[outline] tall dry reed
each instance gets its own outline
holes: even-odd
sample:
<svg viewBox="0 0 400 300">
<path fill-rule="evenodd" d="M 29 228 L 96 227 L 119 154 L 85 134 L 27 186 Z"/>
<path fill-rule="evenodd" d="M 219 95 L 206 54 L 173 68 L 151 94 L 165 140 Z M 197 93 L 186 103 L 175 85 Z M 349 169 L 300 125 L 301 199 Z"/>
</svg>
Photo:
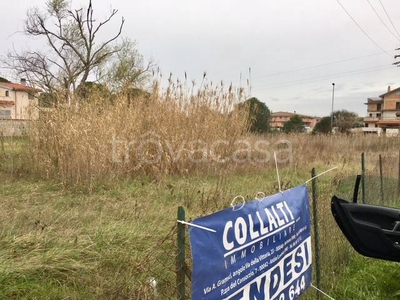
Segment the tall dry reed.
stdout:
<svg viewBox="0 0 400 300">
<path fill-rule="evenodd" d="M 38 175 L 59 181 L 65 186 L 81 186 L 90 191 L 96 186 L 101 183 L 143 175 L 158 179 L 166 175 L 207 174 L 235 169 L 262 168 L 274 168 L 273 151 L 277 151 L 281 168 L 290 168 L 294 174 L 296 170 L 310 169 L 315 166 L 322 168 L 336 166 L 355 172 L 359 169 L 361 151 L 372 157 L 381 154 L 392 157 L 398 155 L 399 139 L 373 136 L 356 136 L 352 135 L 318 136 L 303 134 L 270 134 L 262 136 L 249 135 L 248 128 L 247 112 L 235 109 L 237 103 L 243 99 L 243 90 L 236 91 L 231 87 L 205 85 L 196 92 L 194 86 L 188 88 L 186 83 L 178 82 L 174 83 L 170 80 L 168 88 L 162 89 L 155 84 L 153 93 L 141 92 L 132 94 L 122 93 L 116 96 L 109 96 L 101 94 L 91 94 L 88 100 L 80 102 L 79 106 L 69 107 L 60 105 L 47 111 L 32 127 L 29 133 L 30 143 L 26 150 L 30 153 L 27 167 Z"/>
<path fill-rule="evenodd" d="M 231 89 L 227 91 L 220 87 L 216 88 L 206 87 L 195 95 L 190 95 L 180 89 L 178 85 L 171 84 L 163 93 L 156 88 L 154 93 L 136 93 L 135 97 L 122 94 L 112 98 L 92 97 L 90 101 L 84 101 L 75 107 L 60 106 L 49 110 L 34 124 L 29 134 L 30 141 L 29 152 L 31 163 L 30 165 L 37 174 L 58 180 L 66 186 L 83 186 L 90 190 L 100 182 L 133 177 L 141 174 L 157 178 L 167 174 L 179 175 L 214 170 L 220 168 L 219 157 L 227 157 L 234 149 L 234 142 L 246 132 L 248 126 L 244 113 L 233 109 L 240 96 Z"/>
</svg>

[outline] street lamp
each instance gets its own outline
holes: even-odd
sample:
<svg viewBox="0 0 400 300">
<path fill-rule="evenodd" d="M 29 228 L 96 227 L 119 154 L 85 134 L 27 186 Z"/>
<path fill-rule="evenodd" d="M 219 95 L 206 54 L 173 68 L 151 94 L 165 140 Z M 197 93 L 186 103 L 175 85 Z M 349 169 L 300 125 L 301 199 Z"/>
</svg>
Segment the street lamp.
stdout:
<svg viewBox="0 0 400 300">
<path fill-rule="evenodd" d="M 332 83 L 332 100 L 331 115 L 331 136 L 333 133 L 333 117 L 334 101 L 334 97 L 335 83 Z"/>
</svg>

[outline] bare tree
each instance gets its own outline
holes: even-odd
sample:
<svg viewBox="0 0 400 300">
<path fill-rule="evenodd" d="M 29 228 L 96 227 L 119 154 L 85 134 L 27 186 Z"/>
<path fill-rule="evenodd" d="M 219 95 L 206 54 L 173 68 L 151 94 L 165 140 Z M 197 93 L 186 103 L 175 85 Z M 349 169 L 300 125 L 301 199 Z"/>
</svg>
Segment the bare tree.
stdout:
<svg viewBox="0 0 400 300">
<path fill-rule="evenodd" d="M 119 10 L 113 9 L 103 21 L 97 21 L 94 16 L 94 9 L 90 0 L 87 8 L 71 9 L 69 0 L 49 0 L 46 5 L 46 9 L 42 10 L 36 7 L 29 10 L 24 26 L 24 31 L 28 36 L 44 38 L 48 47 L 47 51 L 26 51 L 19 53 L 15 50 L 7 54 L 7 58 L 4 62 L 8 68 L 15 70 L 18 76 L 23 76 L 32 84 L 37 86 L 50 93 L 64 91 L 71 102 L 71 96 L 81 88 L 91 75 L 95 74 L 97 69 L 115 54 L 121 50 L 124 45 L 117 46 L 113 44 L 121 34 L 125 19 L 122 17 L 117 32 L 102 43 L 97 38 L 100 32 L 117 14 Z"/>
</svg>

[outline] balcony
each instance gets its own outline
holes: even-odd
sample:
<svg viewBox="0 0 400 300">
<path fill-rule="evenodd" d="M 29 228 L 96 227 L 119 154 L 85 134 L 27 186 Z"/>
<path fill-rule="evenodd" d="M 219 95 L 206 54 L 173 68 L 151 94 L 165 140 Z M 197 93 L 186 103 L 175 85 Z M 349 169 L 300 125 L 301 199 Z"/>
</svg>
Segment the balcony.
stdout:
<svg viewBox="0 0 400 300">
<path fill-rule="evenodd" d="M 14 105 L 14 101 L 1 100 L 0 98 L 0 106 L 5 106 L 5 107 L 9 106 L 13 106 Z"/>
<path fill-rule="evenodd" d="M 364 117 L 364 122 L 378 122 L 381 118 L 382 117 Z"/>
</svg>

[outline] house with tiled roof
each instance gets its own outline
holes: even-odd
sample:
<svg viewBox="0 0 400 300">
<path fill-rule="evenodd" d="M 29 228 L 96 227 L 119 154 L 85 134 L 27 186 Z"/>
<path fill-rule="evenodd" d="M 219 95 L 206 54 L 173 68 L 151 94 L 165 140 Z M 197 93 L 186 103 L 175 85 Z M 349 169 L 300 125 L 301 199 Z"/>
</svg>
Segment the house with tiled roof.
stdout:
<svg viewBox="0 0 400 300">
<path fill-rule="evenodd" d="M 295 112 L 291 112 L 277 111 L 279 112 L 275 112 L 271 113 L 270 124 L 270 128 L 276 130 L 281 131 L 285 123 L 290 120 L 293 116 L 297 115 L 301 117 L 303 123 L 305 128 L 308 130 L 306 131 L 311 131 L 320 120 L 321 119 L 320 117 L 316 117 L 299 114 Z"/>
<path fill-rule="evenodd" d="M 400 87 L 392 90 L 389 85 L 386 93 L 383 94 L 378 97 L 372 97 L 368 98 L 366 103 L 368 116 L 365 117 L 364 120 L 365 127 L 363 129 L 364 132 L 369 133 L 376 133 L 379 135 L 382 133 L 388 135 L 398 135 L 400 126 Z"/>
<path fill-rule="evenodd" d="M 30 87 L 26 85 L 26 80 L 22 79 L 20 83 L 4 82 L 0 82 L 0 119 L 23 120 L 30 120 L 38 118 L 38 97 L 40 90 Z"/>
</svg>

